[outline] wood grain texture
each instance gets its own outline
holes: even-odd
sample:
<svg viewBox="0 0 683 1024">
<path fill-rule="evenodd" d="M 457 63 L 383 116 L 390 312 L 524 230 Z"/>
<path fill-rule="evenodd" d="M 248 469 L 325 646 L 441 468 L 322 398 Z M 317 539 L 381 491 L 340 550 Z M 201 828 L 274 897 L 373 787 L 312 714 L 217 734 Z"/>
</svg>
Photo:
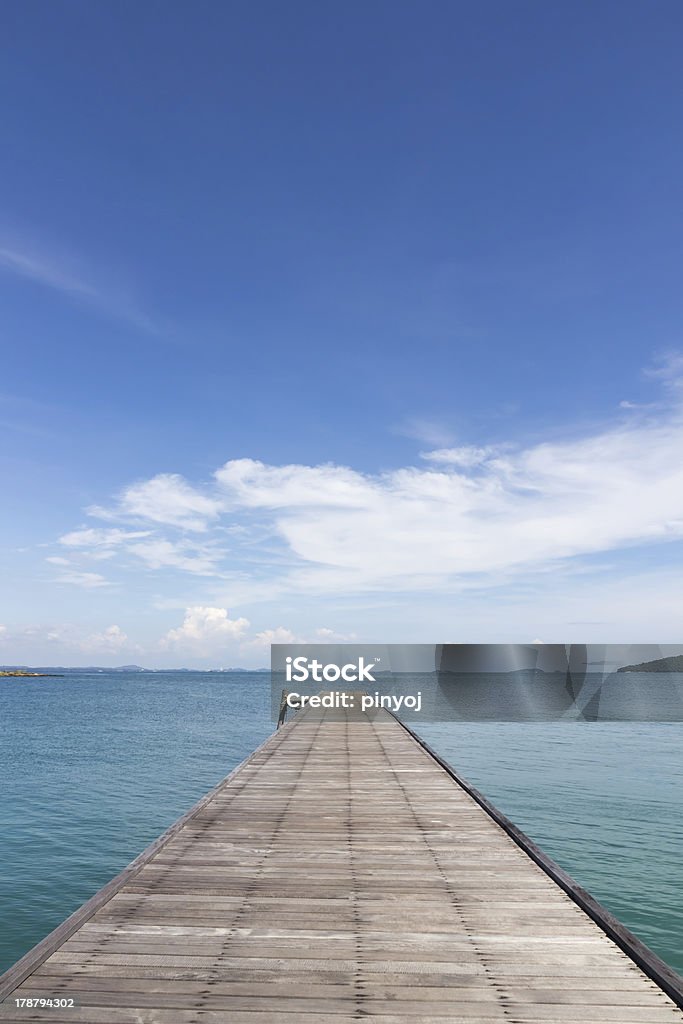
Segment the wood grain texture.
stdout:
<svg viewBox="0 0 683 1024">
<path fill-rule="evenodd" d="M 101 1024 L 305 1024 L 471 1022 L 658 1024 L 683 1020 L 680 1009 L 461 784 L 388 713 L 373 717 L 305 712 L 294 717 L 95 897 L 4 976 L 0 1020 Z M 18 1009 L 15 999 L 74 998 L 74 1008 Z"/>
</svg>

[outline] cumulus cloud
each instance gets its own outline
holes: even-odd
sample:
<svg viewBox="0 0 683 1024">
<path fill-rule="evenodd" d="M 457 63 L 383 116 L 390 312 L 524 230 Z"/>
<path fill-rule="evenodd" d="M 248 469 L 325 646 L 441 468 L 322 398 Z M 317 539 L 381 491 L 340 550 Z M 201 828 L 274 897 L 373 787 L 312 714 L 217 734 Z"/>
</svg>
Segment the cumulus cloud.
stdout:
<svg viewBox="0 0 683 1024">
<path fill-rule="evenodd" d="M 211 649 L 229 642 L 238 640 L 244 635 L 250 624 L 246 618 L 230 619 L 226 607 L 197 606 L 187 607 L 183 622 L 181 626 L 168 632 L 161 643 L 165 646 L 180 645 L 202 646 Z"/>
<path fill-rule="evenodd" d="M 326 627 L 322 627 L 315 630 L 315 637 L 317 641 L 328 642 L 350 642 L 355 639 L 354 634 L 343 634 Z"/>
<path fill-rule="evenodd" d="M 259 648 L 264 649 L 269 648 L 271 644 L 325 644 L 350 642 L 355 639 L 355 635 L 341 633 L 326 627 L 317 628 L 309 635 L 299 635 L 284 626 L 279 626 L 271 629 L 266 629 L 256 633 L 254 637 L 244 642 L 242 646 L 246 648 Z"/>
<path fill-rule="evenodd" d="M 82 641 L 80 645 L 83 650 L 96 651 L 119 651 L 123 648 L 130 646 L 128 637 L 124 631 L 117 625 L 112 625 L 98 633 L 91 634 Z"/>
<path fill-rule="evenodd" d="M 251 640 L 247 641 L 244 646 L 264 649 L 269 648 L 271 644 L 289 644 L 306 642 L 300 639 L 290 630 L 282 626 L 275 627 L 277 628 L 263 630 L 257 633 Z"/>
</svg>

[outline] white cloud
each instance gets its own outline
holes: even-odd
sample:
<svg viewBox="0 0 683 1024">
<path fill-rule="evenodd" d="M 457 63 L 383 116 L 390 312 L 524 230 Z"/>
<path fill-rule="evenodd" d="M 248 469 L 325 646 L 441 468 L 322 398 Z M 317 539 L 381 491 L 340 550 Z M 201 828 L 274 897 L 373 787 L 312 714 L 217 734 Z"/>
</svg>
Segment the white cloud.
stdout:
<svg viewBox="0 0 683 1024">
<path fill-rule="evenodd" d="M 343 643 L 350 642 L 355 639 L 355 634 L 344 634 L 326 627 L 317 628 L 308 636 L 297 635 L 291 629 L 281 626 L 270 629 L 266 629 L 256 633 L 252 639 L 247 640 L 242 644 L 242 648 L 257 648 L 264 649 L 269 648 L 271 644 L 309 644 L 316 643 L 320 644 Z"/>
<path fill-rule="evenodd" d="M 372 501 L 376 485 L 373 481 L 350 469 L 329 464 L 311 467 L 302 465 L 268 466 L 259 461 L 250 459 L 239 459 L 228 462 L 215 473 L 216 480 L 224 488 L 232 503 L 238 507 L 276 509 L 283 508 L 310 507 L 322 505 L 334 508 L 362 508 Z"/>
<path fill-rule="evenodd" d="M 131 545 L 129 550 L 146 564 L 151 569 L 173 568 L 199 575 L 212 576 L 217 574 L 216 564 L 220 557 L 220 552 L 177 544 L 163 539 L 153 539 Z"/>
<path fill-rule="evenodd" d="M 65 534 L 59 538 L 59 542 L 64 546 L 76 548 L 111 548 L 134 539 L 150 536 L 149 531 L 128 531 L 120 529 L 104 529 L 84 528 Z"/>
<path fill-rule="evenodd" d="M 219 549 L 207 545 L 199 546 L 182 541 L 170 540 L 154 535 L 154 531 L 148 530 L 135 531 L 119 529 L 85 528 L 60 536 L 60 543 L 87 558 L 100 560 L 112 558 L 122 548 L 140 560 L 150 569 L 172 568 L 200 575 L 217 575 L 216 566 L 222 553 Z M 50 556 L 46 560 L 54 565 L 66 566 L 72 564 L 69 559 L 58 556 Z"/>
<path fill-rule="evenodd" d="M 332 629 L 326 627 L 322 627 L 315 630 L 315 637 L 317 641 L 332 642 L 352 642 L 355 638 L 354 634 L 344 634 Z"/>
<path fill-rule="evenodd" d="M 92 286 L 74 276 L 69 275 L 57 266 L 41 260 L 18 250 L 7 247 L 0 247 L 0 268 L 59 291 L 73 295 L 90 299 L 98 299 L 98 292 Z"/>
<path fill-rule="evenodd" d="M 259 632 L 250 640 L 246 641 L 243 645 L 245 647 L 257 648 L 265 650 L 272 644 L 289 644 L 306 642 L 297 638 L 292 631 L 282 626 L 279 626 L 273 629 L 267 629 Z"/>
<path fill-rule="evenodd" d="M 221 511 L 221 503 L 215 498 L 204 494 L 190 486 L 179 474 L 159 474 L 151 479 L 133 484 L 123 491 L 116 506 L 112 509 L 104 509 L 95 505 L 88 510 L 92 516 L 107 519 L 131 518 L 192 531 L 204 532 L 212 521 L 218 518 Z"/>
<path fill-rule="evenodd" d="M 451 431 L 441 423 L 432 419 L 421 417 L 414 417 L 407 420 L 396 428 L 397 433 L 428 445 L 441 447 L 451 444 L 453 439 Z"/>
<path fill-rule="evenodd" d="M 683 413 L 674 405 L 648 417 L 636 417 L 584 436 L 514 448 L 510 445 L 438 448 L 424 454 L 422 464 L 371 474 L 335 464 L 274 466 L 252 459 L 229 460 L 215 472 L 213 485 L 197 490 L 180 476 L 164 474 L 126 488 L 112 516 L 134 517 L 156 525 L 131 544 L 137 533 L 123 529 L 76 531 L 61 540 L 72 549 L 86 540 L 106 550 L 123 548 L 151 568 L 168 568 L 230 580 L 231 593 L 209 596 L 208 603 L 277 599 L 286 593 L 355 594 L 363 591 L 454 592 L 468 588 L 500 587 L 501 581 L 536 577 L 564 565 L 581 566 L 588 557 L 637 546 L 683 539 Z M 169 526 L 209 534 L 203 546 L 168 538 Z M 246 524 L 248 532 L 232 533 L 230 553 L 218 549 L 230 529 Z M 676 375 L 678 364 L 672 356 L 667 372 Z"/>
<path fill-rule="evenodd" d="M 76 571 L 62 572 L 56 579 L 56 582 L 63 583 L 86 589 L 95 589 L 112 585 L 109 581 L 101 575 L 96 573 Z"/>
<path fill-rule="evenodd" d="M 67 258 L 64 253 L 54 254 L 37 253 L 33 247 L 29 252 L 25 244 L 8 243 L 6 238 L 0 246 L 0 270 L 10 273 L 62 294 L 70 299 L 99 310 L 109 315 L 125 321 L 148 333 L 158 333 L 158 328 L 121 289 L 94 283 L 86 278 L 83 272 L 73 267 L 74 261 Z M 67 268 L 68 263 L 72 264 L 72 269 Z"/>
<path fill-rule="evenodd" d="M 619 402 L 618 407 L 625 410 L 636 410 L 641 412 L 645 410 L 656 410 L 661 404 L 657 402 L 651 402 L 647 403 L 643 402 L 635 402 L 626 399 Z"/>
<path fill-rule="evenodd" d="M 101 632 L 88 635 L 80 644 L 82 650 L 97 651 L 107 651 L 114 652 L 130 646 L 128 637 L 118 625 L 111 625 Z"/>
<path fill-rule="evenodd" d="M 546 443 L 490 459 L 473 475 L 448 465 L 425 469 L 409 467 L 372 477 L 342 467 L 268 466 L 248 459 L 228 463 L 216 474 L 232 502 L 268 515 L 272 524 L 300 564 L 292 580 L 350 592 L 354 587 L 449 584 L 454 578 L 474 574 L 497 583 L 497 574 L 551 565 L 558 561 L 637 544 L 683 538 L 683 423 L 677 414 L 664 422 L 620 426 L 577 441 Z"/>
<path fill-rule="evenodd" d="M 458 466 L 465 469 L 480 465 L 490 459 L 501 450 L 490 446 L 483 447 L 469 446 L 462 446 L 455 448 L 443 448 L 421 453 L 421 458 L 426 461 L 439 464 Z"/>
<path fill-rule="evenodd" d="M 246 618 L 230 619 L 226 608 L 205 606 L 193 606 L 186 609 L 184 620 L 181 626 L 168 632 L 162 642 L 162 646 L 187 644 L 211 649 L 229 642 L 239 640 L 249 627 L 249 622 Z"/>
<path fill-rule="evenodd" d="M 683 386 L 683 353 L 676 351 L 669 351 L 659 356 L 654 366 L 649 367 L 644 370 L 645 376 L 658 381 L 668 388 L 677 388 Z"/>
<path fill-rule="evenodd" d="M 138 645 L 132 643 L 124 631 L 116 623 L 97 632 L 89 633 L 79 626 L 72 623 L 63 623 L 50 625 L 33 625 L 23 626 L 7 634 L 7 638 L 15 646 L 28 643 L 29 652 L 46 644 L 48 650 L 56 646 L 64 650 L 80 654 L 85 653 L 98 653 L 111 654 L 119 652 L 123 649 L 139 650 Z"/>
</svg>

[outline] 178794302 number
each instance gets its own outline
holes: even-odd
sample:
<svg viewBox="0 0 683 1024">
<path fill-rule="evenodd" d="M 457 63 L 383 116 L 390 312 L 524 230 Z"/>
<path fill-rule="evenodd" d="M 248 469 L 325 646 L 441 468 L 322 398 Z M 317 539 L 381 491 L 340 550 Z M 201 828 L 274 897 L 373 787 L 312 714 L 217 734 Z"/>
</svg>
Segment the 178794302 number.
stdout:
<svg viewBox="0 0 683 1024">
<path fill-rule="evenodd" d="M 26 1009 L 63 1008 L 74 1008 L 74 998 L 44 997 L 27 997 L 25 998 L 17 998 L 14 1000 L 17 1007 Z"/>
</svg>

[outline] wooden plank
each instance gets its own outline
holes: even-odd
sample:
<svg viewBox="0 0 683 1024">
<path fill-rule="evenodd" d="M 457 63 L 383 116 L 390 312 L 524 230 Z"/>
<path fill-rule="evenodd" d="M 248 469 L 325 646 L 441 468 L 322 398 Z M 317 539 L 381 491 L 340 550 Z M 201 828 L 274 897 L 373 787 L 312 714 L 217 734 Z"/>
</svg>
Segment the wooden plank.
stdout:
<svg viewBox="0 0 683 1024">
<path fill-rule="evenodd" d="M 570 876 L 477 790 L 458 775 L 449 764 L 407 726 L 392 713 L 388 712 L 398 725 L 408 733 L 450 776 L 533 861 L 574 900 L 577 905 L 640 967 L 647 976 L 656 982 L 678 1007 L 683 1007 L 683 979 L 667 964 L 658 957 L 617 919 Z"/>
<path fill-rule="evenodd" d="M 71 915 L 0 977 L 0 1003 L 54 951 L 130 880 L 190 821 L 226 786 L 253 761 L 257 761 L 262 751 L 273 741 L 269 738 L 212 790 L 207 793 L 124 869 Z"/>
<path fill-rule="evenodd" d="M 341 1024 L 359 1020 L 401 1024 L 454 1021 L 584 1024 L 612 1021 L 645 1024 L 683 1020 L 680 1010 L 546 868 L 402 726 L 387 713 L 344 721 L 304 712 L 290 721 L 98 894 L 0 980 L 7 997 L 0 1007 L 0 1019 L 102 1024 L 274 1024 Z M 15 998 L 74 998 L 74 1008 L 17 1009 Z"/>
</svg>

